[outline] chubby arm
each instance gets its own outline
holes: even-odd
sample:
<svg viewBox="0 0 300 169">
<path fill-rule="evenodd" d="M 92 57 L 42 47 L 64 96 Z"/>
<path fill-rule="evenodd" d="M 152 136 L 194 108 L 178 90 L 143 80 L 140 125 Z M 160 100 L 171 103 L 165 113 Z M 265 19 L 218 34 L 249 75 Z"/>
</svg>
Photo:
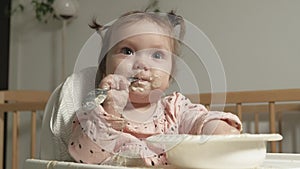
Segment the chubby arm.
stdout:
<svg viewBox="0 0 300 169">
<path fill-rule="evenodd" d="M 201 134 L 208 135 L 218 135 L 235 134 L 240 134 L 240 130 L 238 128 L 238 124 L 234 124 L 229 122 L 225 120 L 212 120 L 210 121 L 209 121 L 205 124 L 204 125 Z"/>
<path fill-rule="evenodd" d="M 231 113 L 216 111 L 207 111 L 197 118 L 192 129 L 193 134 L 215 135 L 238 134 L 242 131 L 242 125 L 240 119 L 235 115 Z"/>
</svg>

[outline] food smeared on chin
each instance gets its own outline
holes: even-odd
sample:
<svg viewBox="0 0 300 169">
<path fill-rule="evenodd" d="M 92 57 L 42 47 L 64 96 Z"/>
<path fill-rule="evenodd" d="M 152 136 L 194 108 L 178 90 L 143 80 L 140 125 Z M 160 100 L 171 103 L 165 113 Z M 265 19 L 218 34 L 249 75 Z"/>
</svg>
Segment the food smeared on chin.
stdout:
<svg viewBox="0 0 300 169">
<path fill-rule="evenodd" d="M 130 89 L 133 91 L 138 91 L 143 92 L 144 90 L 144 88 L 140 87 L 130 86 Z"/>
<path fill-rule="evenodd" d="M 162 82 L 160 80 L 160 76 L 156 74 L 153 75 L 149 77 L 145 77 L 141 76 L 142 77 L 135 77 L 134 76 L 135 80 L 134 82 L 133 80 L 129 88 L 133 91 L 135 91 L 144 92 L 147 87 L 149 84 L 150 82 L 151 87 L 154 88 L 159 88 L 161 86 Z"/>
<path fill-rule="evenodd" d="M 161 85 L 161 81 L 153 81 L 153 83 L 151 84 L 153 88 L 159 88 Z"/>
</svg>

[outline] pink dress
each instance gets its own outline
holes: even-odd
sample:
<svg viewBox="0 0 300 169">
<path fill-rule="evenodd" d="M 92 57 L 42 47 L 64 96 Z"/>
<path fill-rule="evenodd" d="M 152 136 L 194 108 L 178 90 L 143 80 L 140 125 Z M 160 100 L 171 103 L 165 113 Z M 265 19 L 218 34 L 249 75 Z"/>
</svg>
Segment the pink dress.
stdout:
<svg viewBox="0 0 300 169">
<path fill-rule="evenodd" d="M 122 132 L 112 129 L 105 120 L 106 117 L 110 116 L 103 108 L 101 105 L 88 112 L 77 110 L 73 125 L 72 135 L 69 144 L 69 153 L 77 162 L 95 164 L 100 164 L 108 160 L 114 156 L 114 154 L 120 154 L 126 157 L 141 159 L 142 163 L 149 166 L 164 165 L 168 165 L 164 148 L 149 145 L 145 140 L 147 137 L 158 134 L 201 134 L 202 128 L 208 121 L 218 119 L 232 122 L 229 124 L 237 124 L 237 129 L 241 130 L 241 123 L 239 119 L 236 115 L 229 113 L 214 111 L 208 111 L 203 105 L 191 103 L 189 99 L 177 92 L 175 92 L 171 95 L 165 97 L 157 103 L 157 107 L 152 117 L 148 121 L 141 123 L 128 120 L 126 125 Z"/>
</svg>

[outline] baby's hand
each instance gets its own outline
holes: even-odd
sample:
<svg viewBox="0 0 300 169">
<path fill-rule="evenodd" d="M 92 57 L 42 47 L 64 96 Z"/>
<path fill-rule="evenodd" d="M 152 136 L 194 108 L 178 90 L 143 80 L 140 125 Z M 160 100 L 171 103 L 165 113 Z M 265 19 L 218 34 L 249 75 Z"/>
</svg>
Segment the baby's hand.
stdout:
<svg viewBox="0 0 300 169">
<path fill-rule="evenodd" d="M 105 89 L 110 89 L 107 93 L 107 97 L 103 104 L 104 109 L 109 113 L 115 116 L 120 117 L 127 103 L 128 99 L 128 95 L 129 90 L 128 88 L 130 84 L 126 77 L 119 75 L 114 74 L 110 74 L 103 79 L 99 85 L 100 88 Z"/>
<path fill-rule="evenodd" d="M 229 122 L 231 123 L 221 120 L 212 120 L 208 122 L 203 126 L 203 128 L 201 134 L 208 135 L 219 135 L 236 134 L 240 134 L 240 132 L 237 128 L 238 126 L 233 125 L 235 124 L 231 124 L 234 122 Z"/>
</svg>

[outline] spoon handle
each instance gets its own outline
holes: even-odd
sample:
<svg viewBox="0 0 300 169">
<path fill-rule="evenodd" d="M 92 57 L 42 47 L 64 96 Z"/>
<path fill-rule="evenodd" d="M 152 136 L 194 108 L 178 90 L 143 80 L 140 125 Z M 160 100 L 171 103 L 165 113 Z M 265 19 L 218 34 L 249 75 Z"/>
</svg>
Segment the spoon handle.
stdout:
<svg viewBox="0 0 300 169">
<path fill-rule="evenodd" d="M 89 92 L 83 102 L 82 105 L 84 109 L 88 109 L 89 110 L 93 109 L 98 105 L 103 103 L 107 97 L 107 92 L 111 89 L 107 88 L 103 89 L 99 88 L 95 88 L 95 89 Z M 128 77 L 127 80 L 131 83 L 138 80 L 138 78 L 134 77 Z"/>
</svg>

